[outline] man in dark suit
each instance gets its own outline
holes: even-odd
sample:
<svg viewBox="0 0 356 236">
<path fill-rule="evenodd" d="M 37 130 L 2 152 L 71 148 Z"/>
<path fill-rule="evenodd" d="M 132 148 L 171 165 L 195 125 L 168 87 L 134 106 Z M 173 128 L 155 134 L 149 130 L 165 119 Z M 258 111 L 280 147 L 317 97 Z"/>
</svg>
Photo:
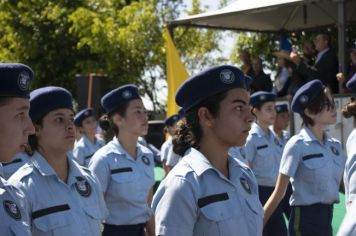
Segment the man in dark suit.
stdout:
<svg viewBox="0 0 356 236">
<path fill-rule="evenodd" d="M 314 40 L 315 47 L 318 52 L 315 62 L 314 66 L 310 66 L 305 64 L 300 58 L 298 54 L 294 50 L 290 55 L 293 61 L 297 66 L 297 71 L 308 80 L 318 79 L 334 93 L 338 93 L 338 82 L 336 76 L 338 72 L 338 59 L 336 55 L 330 46 L 331 40 L 329 35 L 324 34 L 320 33 L 322 34 L 318 34 Z"/>
<path fill-rule="evenodd" d="M 251 76 L 252 78 L 252 82 L 250 86 L 251 88 L 251 95 L 253 92 L 262 91 L 271 92 L 273 87 L 272 81 L 269 75 L 265 74 L 263 70 L 263 66 L 262 59 L 258 57 L 257 57 L 253 59 L 252 66 L 252 72 Z"/>
</svg>

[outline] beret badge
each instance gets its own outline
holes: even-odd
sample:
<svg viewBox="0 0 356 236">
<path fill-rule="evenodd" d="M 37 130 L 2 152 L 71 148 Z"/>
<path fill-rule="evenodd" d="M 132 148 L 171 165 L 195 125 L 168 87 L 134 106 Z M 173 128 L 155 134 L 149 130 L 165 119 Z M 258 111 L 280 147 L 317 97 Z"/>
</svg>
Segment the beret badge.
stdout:
<svg viewBox="0 0 356 236">
<path fill-rule="evenodd" d="M 304 95 L 299 98 L 300 103 L 304 104 L 308 102 L 309 98 L 307 95 Z"/>
<path fill-rule="evenodd" d="M 122 93 L 122 97 L 125 99 L 128 99 L 132 97 L 132 95 L 131 91 L 127 90 Z"/>
<path fill-rule="evenodd" d="M 30 82 L 30 76 L 28 72 L 24 71 L 23 71 L 19 74 L 18 79 L 18 85 L 20 89 L 24 91 L 27 90 L 28 90 L 31 80 Z"/>
<path fill-rule="evenodd" d="M 232 71 L 228 69 L 225 69 L 220 72 L 220 79 L 222 82 L 226 84 L 230 84 L 234 82 L 235 81 L 235 77 L 233 72 Z"/>
</svg>

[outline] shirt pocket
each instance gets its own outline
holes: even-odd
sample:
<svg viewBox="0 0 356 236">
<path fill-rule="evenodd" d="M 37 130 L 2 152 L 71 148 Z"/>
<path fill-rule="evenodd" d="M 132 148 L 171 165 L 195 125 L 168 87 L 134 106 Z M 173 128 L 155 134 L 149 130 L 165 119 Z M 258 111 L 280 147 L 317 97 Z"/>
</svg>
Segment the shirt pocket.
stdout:
<svg viewBox="0 0 356 236">
<path fill-rule="evenodd" d="M 272 156 L 273 154 L 271 150 L 267 144 L 263 144 L 265 145 L 260 145 L 256 147 L 256 155 L 255 159 L 253 163 L 253 167 L 260 170 L 270 170 L 272 167 L 273 169 L 273 164 L 275 161 Z"/>
<path fill-rule="evenodd" d="M 110 192 L 115 195 L 119 198 L 129 199 L 130 197 L 131 196 L 137 194 L 138 188 L 137 173 L 135 173 L 133 168 L 131 167 L 122 167 L 124 168 L 119 168 L 114 170 L 114 171 L 115 172 L 111 171 L 111 175 Z"/>
<path fill-rule="evenodd" d="M 312 154 L 302 157 L 304 169 L 303 167 L 302 171 L 301 176 L 307 183 L 312 184 L 315 186 L 317 186 L 321 189 L 326 189 L 328 185 L 328 183 L 332 174 L 332 171 L 330 167 L 330 159 L 325 157 L 323 154 L 319 153 L 320 154 Z"/>
<path fill-rule="evenodd" d="M 60 232 L 64 232 L 63 228 L 67 227 L 71 224 L 75 222 L 72 215 L 69 210 L 70 209 L 68 205 L 61 205 L 55 206 L 37 211 L 38 216 L 34 216 L 34 212 L 32 217 L 33 231 L 34 235 L 41 235 L 45 232 L 47 236 L 51 231 L 51 235 L 60 235 Z"/>
<path fill-rule="evenodd" d="M 102 212 L 97 206 L 93 205 L 94 206 L 84 206 L 83 209 L 88 219 L 90 230 L 89 230 L 90 232 L 95 234 L 96 235 L 100 235 L 101 229 L 101 222 L 104 218 L 105 217 Z"/>
<path fill-rule="evenodd" d="M 236 225 L 240 225 L 239 222 L 241 218 L 242 220 L 242 212 L 233 210 L 237 207 L 230 205 L 232 204 L 228 197 L 227 193 L 221 194 L 212 195 L 205 198 L 211 199 L 200 208 L 201 213 L 195 226 L 194 235 L 219 236 L 231 235 L 237 232 L 236 229 Z M 227 196 L 228 199 L 212 200 L 218 196 Z M 241 216 L 235 216 L 236 213 L 241 215 Z"/>
</svg>

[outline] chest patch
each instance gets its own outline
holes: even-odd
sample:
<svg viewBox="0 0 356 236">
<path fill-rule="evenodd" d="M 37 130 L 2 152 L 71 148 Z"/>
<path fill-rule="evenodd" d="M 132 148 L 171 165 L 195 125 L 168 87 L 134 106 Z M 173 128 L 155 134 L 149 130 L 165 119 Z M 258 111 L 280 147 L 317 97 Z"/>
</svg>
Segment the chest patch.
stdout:
<svg viewBox="0 0 356 236">
<path fill-rule="evenodd" d="M 251 188 L 248 182 L 245 178 L 241 177 L 240 180 L 240 182 L 243 188 L 246 192 L 250 194 L 252 193 Z"/>
<path fill-rule="evenodd" d="M 9 200 L 4 200 L 3 202 L 3 206 L 7 214 L 11 217 L 16 220 L 20 220 L 21 218 L 21 213 L 17 205 L 13 202 Z"/>
<path fill-rule="evenodd" d="M 91 187 L 87 180 L 82 177 L 78 176 L 76 177 L 77 181 L 75 184 L 76 189 L 79 194 L 84 197 L 89 197 L 91 194 Z"/>
<path fill-rule="evenodd" d="M 334 155 L 335 154 L 337 156 L 340 154 L 338 149 L 336 147 L 332 146 L 330 148 Z"/>
<path fill-rule="evenodd" d="M 141 157 L 143 163 L 148 166 L 150 165 L 150 161 L 148 157 L 144 156 L 142 156 L 142 159 Z"/>
</svg>

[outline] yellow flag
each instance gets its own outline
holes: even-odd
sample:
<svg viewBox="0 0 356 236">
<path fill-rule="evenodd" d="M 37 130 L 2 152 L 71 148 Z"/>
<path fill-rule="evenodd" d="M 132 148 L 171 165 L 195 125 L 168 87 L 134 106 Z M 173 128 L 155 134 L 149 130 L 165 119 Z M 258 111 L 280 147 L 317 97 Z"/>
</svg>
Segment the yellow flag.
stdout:
<svg viewBox="0 0 356 236">
<path fill-rule="evenodd" d="M 182 83 L 182 82 L 186 80 L 189 76 L 180 58 L 177 50 L 169 33 L 168 29 L 165 29 L 163 36 L 166 42 L 166 47 L 167 69 L 167 76 L 168 90 L 167 113 L 167 117 L 176 114 L 178 110 L 178 107 L 175 102 L 175 97 L 176 91 Z"/>
</svg>

